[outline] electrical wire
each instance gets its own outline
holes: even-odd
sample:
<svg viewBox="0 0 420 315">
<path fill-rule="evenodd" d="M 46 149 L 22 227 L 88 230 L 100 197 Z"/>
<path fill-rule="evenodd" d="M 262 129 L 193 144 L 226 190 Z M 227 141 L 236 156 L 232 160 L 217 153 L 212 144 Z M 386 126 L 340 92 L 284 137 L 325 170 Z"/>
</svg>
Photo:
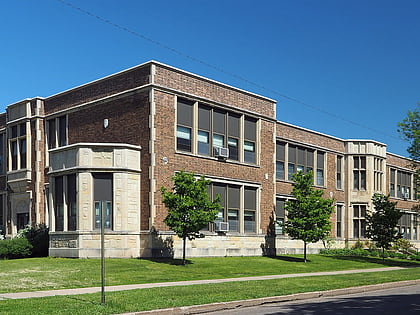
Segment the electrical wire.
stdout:
<svg viewBox="0 0 420 315">
<path fill-rule="evenodd" d="M 370 131 L 401 141 L 403 141 L 402 139 L 386 133 L 382 131 L 362 124 L 343 117 L 334 113 L 325 110 L 319 107 L 310 104 L 293 97 L 286 95 L 275 90 L 264 86 L 234 73 L 225 70 L 219 67 L 180 51 L 161 42 L 146 36 L 138 32 L 116 23 L 83 8 L 79 7 L 68 1 L 62 0 L 56 0 L 73 9 L 83 13 L 111 26 L 140 38 L 188 59 L 224 74 L 237 79 L 258 88 L 288 100 L 302 105 L 306 107 L 345 122 Z"/>
</svg>

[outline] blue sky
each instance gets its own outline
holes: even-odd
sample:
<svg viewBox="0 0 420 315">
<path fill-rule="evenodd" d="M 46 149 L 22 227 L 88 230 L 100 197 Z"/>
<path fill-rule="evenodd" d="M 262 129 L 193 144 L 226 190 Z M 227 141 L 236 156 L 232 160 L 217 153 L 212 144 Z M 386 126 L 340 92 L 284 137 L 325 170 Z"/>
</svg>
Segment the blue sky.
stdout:
<svg viewBox="0 0 420 315">
<path fill-rule="evenodd" d="M 420 100 L 420 0 L 354 0 L 350 1 L 308 0 L 155 0 L 151 1 L 129 0 L 2 0 L 0 4 L 0 110 L 20 100 L 37 96 L 45 97 L 151 60 L 155 60 L 277 100 L 277 118 L 282 121 L 345 139 L 372 139 L 389 144 L 387 151 L 406 156 L 407 143 L 398 138 L 397 125 Z"/>
</svg>

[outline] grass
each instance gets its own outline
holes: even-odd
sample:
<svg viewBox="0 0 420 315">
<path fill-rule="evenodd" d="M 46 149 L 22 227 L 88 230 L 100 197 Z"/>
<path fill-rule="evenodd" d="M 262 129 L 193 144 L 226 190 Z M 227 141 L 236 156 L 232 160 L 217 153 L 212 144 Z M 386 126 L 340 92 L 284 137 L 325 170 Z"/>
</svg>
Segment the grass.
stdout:
<svg viewBox="0 0 420 315">
<path fill-rule="evenodd" d="M 273 296 L 304 292 L 327 290 L 355 286 L 420 278 L 420 268 L 412 268 L 403 270 L 343 275 L 294 278 L 258 281 L 250 281 L 227 283 L 145 289 L 106 293 L 106 306 L 100 305 L 100 294 L 91 294 L 19 300 L 8 300 L 0 301 L 0 314 L 87 314 L 113 314 L 182 306 L 194 305 Z"/>
<path fill-rule="evenodd" d="M 114 285 L 191 280 L 227 278 L 250 276 L 342 270 L 374 268 L 388 266 L 420 266 L 420 262 L 412 262 L 387 259 L 383 262 L 380 258 L 352 257 L 353 258 L 317 255 L 310 255 L 308 264 L 302 262 L 301 256 L 278 256 L 274 258 L 264 257 L 233 257 L 211 258 L 196 258 L 189 260 L 188 266 L 182 266 L 179 260 L 111 259 L 106 259 L 106 285 Z M 100 260 L 94 259 L 34 258 L 17 260 L 0 260 L 0 293 L 44 290 L 100 286 Z"/>
</svg>

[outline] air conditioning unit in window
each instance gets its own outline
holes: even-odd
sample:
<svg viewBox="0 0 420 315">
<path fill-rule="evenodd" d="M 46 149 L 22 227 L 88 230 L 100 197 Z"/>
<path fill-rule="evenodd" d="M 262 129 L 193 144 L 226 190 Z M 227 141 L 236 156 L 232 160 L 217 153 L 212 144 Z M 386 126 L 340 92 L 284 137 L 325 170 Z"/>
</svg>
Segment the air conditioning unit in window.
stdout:
<svg viewBox="0 0 420 315">
<path fill-rule="evenodd" d="M 219 158 L 226 159 L 229 157 L 229 150 L 228 148 L 220 147 L 214 147 L 214 156 Z"/>
<path fill-rule="evenodd" d="M 227 222 L 215 222 L 214 225 L 215 231 L 218 232 L 228 232 L 229 230 L 229 223 Z"/>
<path fill-rule="evenodd" d="M 410 195 L 409 192 L 405 192 L 404 194 L 404 198 L 405 200 L 410 199 Z"/>
</svg>

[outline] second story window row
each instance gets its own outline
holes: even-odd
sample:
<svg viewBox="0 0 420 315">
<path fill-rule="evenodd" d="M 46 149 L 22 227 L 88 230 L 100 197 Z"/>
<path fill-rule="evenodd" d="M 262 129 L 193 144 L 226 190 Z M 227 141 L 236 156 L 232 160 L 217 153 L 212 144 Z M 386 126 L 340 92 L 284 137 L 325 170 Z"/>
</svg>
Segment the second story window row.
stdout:
<svg viewBox="0 0 420 315">
<path fill-rule="evenodd" d="M 322 151 L 304 147 L 282 142 L 276 142 L 276 179 L 281 180 L 292 180 L 292 175 L 300 171 L 306 172 L 313 171 L 314 173 L 314 179 L 317 186 L 324 186 L 324 182 L 325 173 L 324 169 L 325 161 L 325 152 Z M 287 172 L 285 171 L 287 166 Z"/>
<path fill-rule="evenodd" d="M 212 107 L 206 104 L 199 103 L 180 98 L 177 102 L 177 114 L 176 147 L 177 150 L 205 156 L 209 156 L 221 158 L 253 164 L 257 164 L 257 119 L 221 109 Z"/>
</svg>

